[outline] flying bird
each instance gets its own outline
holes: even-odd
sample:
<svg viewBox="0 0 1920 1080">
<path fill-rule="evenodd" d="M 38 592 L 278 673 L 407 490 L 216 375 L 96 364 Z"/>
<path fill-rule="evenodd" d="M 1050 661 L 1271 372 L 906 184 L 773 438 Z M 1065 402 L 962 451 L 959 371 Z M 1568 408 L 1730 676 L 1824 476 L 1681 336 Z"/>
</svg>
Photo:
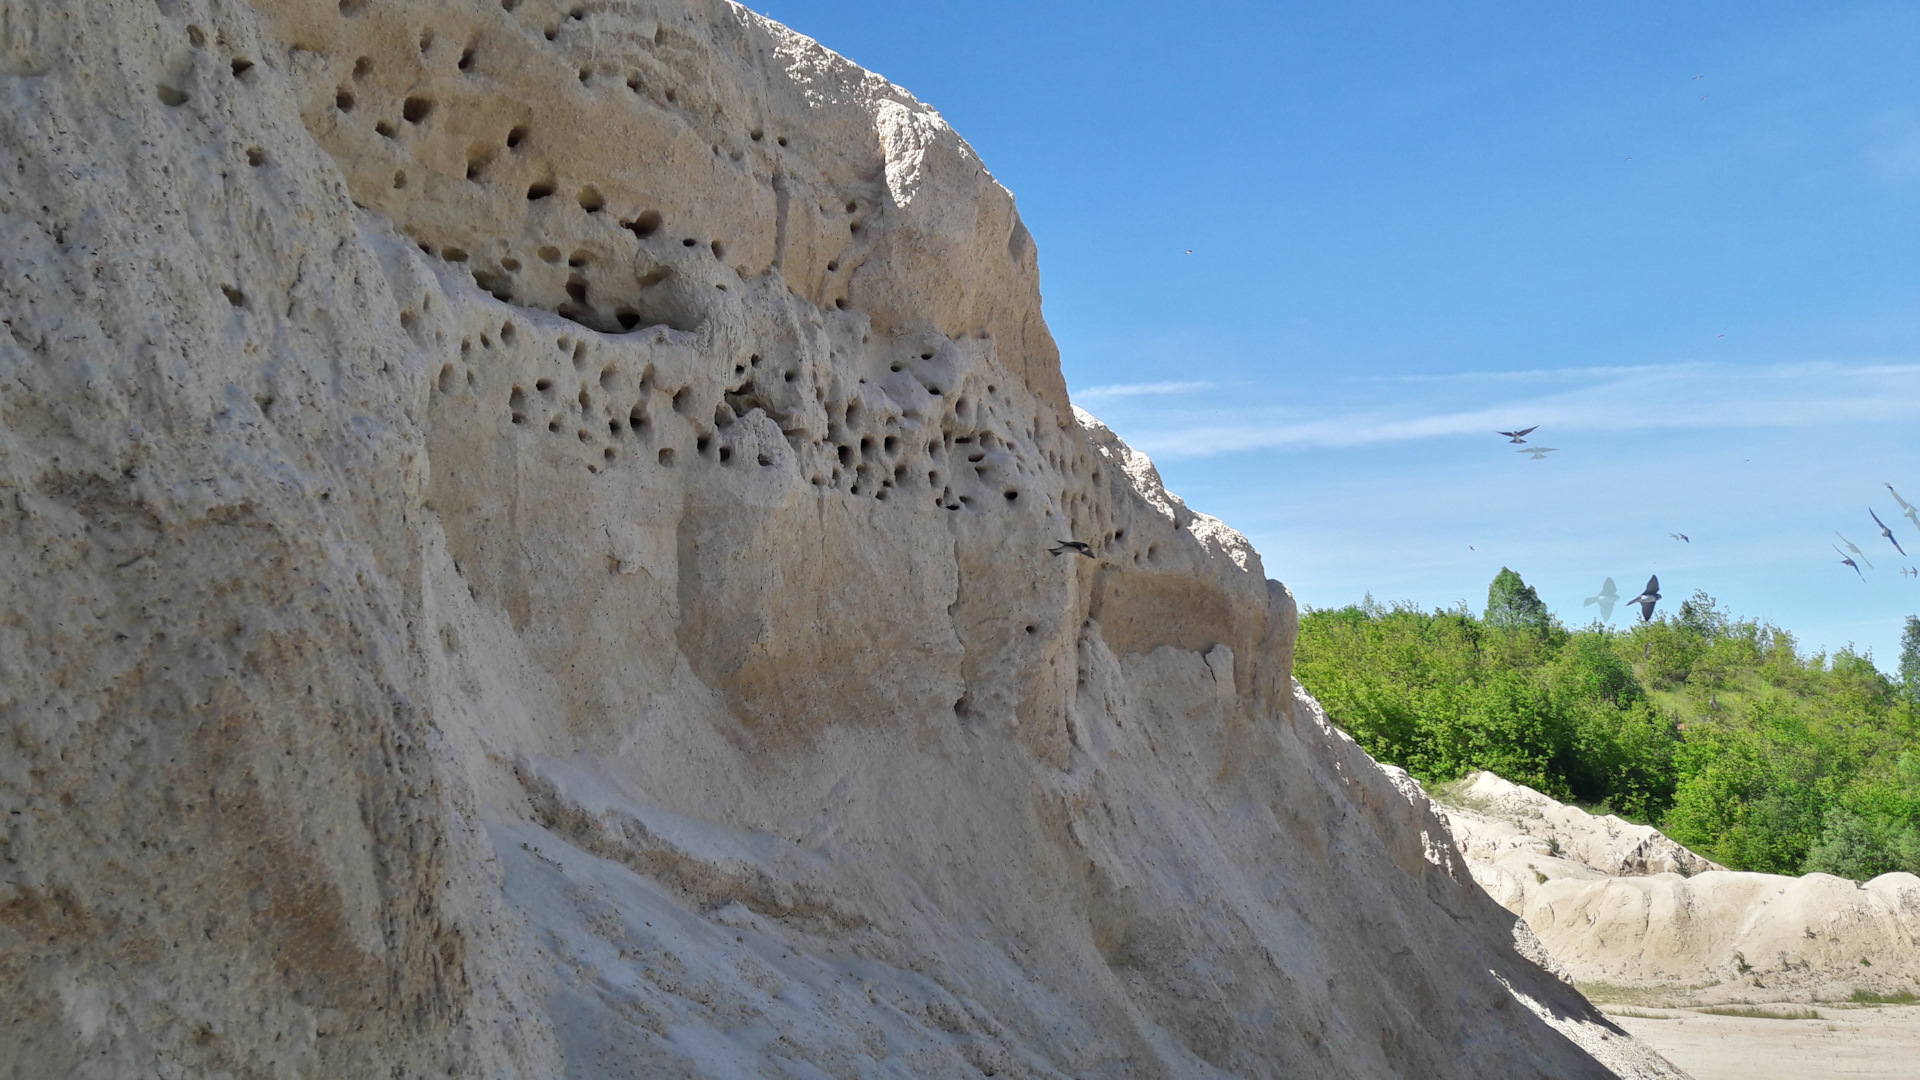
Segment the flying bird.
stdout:
<svg viewBox="0 0 1920 1080">
<path fill-rule="evenodd" d="M 1879 529 L 1882 536 L 1895 546 L 1897 551 L 1905 558 L 1906 554 L 1887 526 L 1876 516 L 1878 515 L 1869 507 L 1869 512 Z"/>
<path fill-rule="evenodd" d="M 1531 460 L 1545 460 L 1548 453 L 1557 452 L 1557 448 L 1529 446 L 1516 451 L 1516 453 L 1531 455 Z"/>
<path fill-rule="evenodd" d="M 1915 577 L 1920 577 L 1920 570 L 1912 567 L 1904 568 L 1899 572 L 1904 576 Z"/>
<path fill-rule="evenodd" d="M 1861 549 L 1836 531 L 1836 535 L 1850 552 L 1869 568 L 1873 568 L 1871 561 L 1866 557 Z"/>
<path fill-rule="evenodd" d="M 1613 578 L 1606 578 L 1598 595 L 1587 598 L 1583 601 L 1583 606 L 1592 605 L 1599 605 L 1603 622 L 1610 622 L 1613 609 L 1620 598 Z"/>
<path fill-rule="evenodd" d="M 1525 436 L 1537 429 L 1538 425 L 1537 425 L 1514 431 L 1499 431 L 1498 434 L 1509 437 L 1510 441 L 1517 444 L 1526 442 Z"/>
<path fill-rule="evenodd" d="M 1628 601 L 1629 604 L 1637 604 L 1641 606 L 1643 623 L 1649 621 L 1657 603 L 1661 598 L 1657 575 L 1651 576 L 1646 587 L 1641 594 Z"/>
<path fill-rule="evenodd" d="M 1854 569 L 1864 583 L 1864 576 L 1861 572 L 1859 565 L 1836 545 L 1834 549 L 1842 555 L 1841 562 Z"/>
<path fill-rule="evenodd" d="M 1690 537 L 1686 534 L 1675 532 L 1670 532 L 1669 534 L 1670 538 L 1682 541 L 1690 544 Z"/>
<path fill-rule="evenodd" d="M 1885 484 L 1892 496 L 1901 507 L 1903 514 L 1920 529 L 1920 510 L 1902 498 L 1889 484 Z"/>
<path fill-rule="evenodd" d="M 1070 540 L 1066 541 L 1058 541 L 1054 547 L 1050 548 L 1050 554 L 1057 556 L 1071 552 L 1090 558 L 1095 558 L 1090 549 L 1090 545 L 1084 542 Z"/>
</svg>

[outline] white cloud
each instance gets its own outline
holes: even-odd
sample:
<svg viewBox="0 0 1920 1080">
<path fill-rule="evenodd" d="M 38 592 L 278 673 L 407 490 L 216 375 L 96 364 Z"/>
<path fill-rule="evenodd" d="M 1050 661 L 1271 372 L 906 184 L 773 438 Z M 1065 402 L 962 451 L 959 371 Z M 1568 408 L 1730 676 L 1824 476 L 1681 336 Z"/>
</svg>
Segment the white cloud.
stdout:
<svg viewBox="0 0 1920 1080">
<path fill-rule="evenodd" d="M 1371 380 L 1365 405 L 1339 401 L 1278 405 L 1261 396 L 1209 397 L 1200 409 L 1141 404 L 1123 408 L 1127 415 L 1109 417 L 1136 447 L 1156 457 L 1199 457 L 1266 447 L 1337 448 L 1472 435 L 1479 438 L 1515 426 L 1539 425 L 1550 445 L 1556 437 L 1589 432 L 1810 427 L 1920 421 L 1920 365 L 1905 363 L 1854 364 L 1820 363 L 1777 364 L 1758 367 L 1705 363 L 1530 373 L 1467 373 L 1438 380 L 1406 381 L 1407 393 L 1379 401 L 1379 381 Z M 1512 382 L 1521 374 L 1529 381 L 1563 381 L 1565 388 L 1486 404 L 1446 399 L 1487 396 L 1483 382 Z M 1114 397 L 1195 391 L 1209 384 L 1139 384 L 1177 391 L 1103 387 L 1079 395 Z"/>
<path fill-rule="evenodd" d="M 1187 382 L 1170 381 L 1162 382 L 1098 386 L 1079 391 L 1072 396 L 1080 399 L 1178 395 L 1209 389 L 1215 385 L 1208 382 Z"/>
</svg>

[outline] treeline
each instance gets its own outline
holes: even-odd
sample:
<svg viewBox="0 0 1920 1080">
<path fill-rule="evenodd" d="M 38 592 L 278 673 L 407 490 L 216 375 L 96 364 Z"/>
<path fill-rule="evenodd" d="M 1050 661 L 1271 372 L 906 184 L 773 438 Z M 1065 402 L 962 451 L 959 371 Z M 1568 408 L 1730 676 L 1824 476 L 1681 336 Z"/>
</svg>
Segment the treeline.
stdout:
<svg viewBox="0 0 1920 1080">
<path fill-rule="evenodd" d="M 1517 575 L 1503 568 L 1481 618 L 1462 607 L 1430 612 L 1372 602 L 1302 615 L 1296 674 L 1339 724 L 1380 760 L 1400 765 L 1425 782 L 1449 781 L 1479 768 L 1595 810 L 1657 825 L 1678 841 L 1732 868 L 1790 874 L 1821 871 L 1862 881 L 1893 869 L 1920 873 L 1920 620 L 1909 618 L 1899 676 L 1888 676 L 1854 651 L 1802 656 L 1790 634 L 1771 624 L 1733 618 L 1698 591 L 1674 613 L 1618 630 L 1598 624 L 1571 631 L 1557 621 Z"/>
</svg>

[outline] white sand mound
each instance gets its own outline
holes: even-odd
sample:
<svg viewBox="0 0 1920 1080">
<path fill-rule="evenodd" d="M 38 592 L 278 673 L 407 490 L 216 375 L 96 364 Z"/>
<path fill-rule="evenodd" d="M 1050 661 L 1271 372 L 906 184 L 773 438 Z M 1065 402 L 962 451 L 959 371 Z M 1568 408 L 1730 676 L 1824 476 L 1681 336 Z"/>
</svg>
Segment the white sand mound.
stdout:
<svg viewBox="0 0 1920 1080">
<path fill-rule="evenodd" d="M 1446 790 L 1444 815 L 1475 879 L 1498 901 L 1524 918 L 1554 957 L 1581 984 L 1615 995 L 1649 991 L 1678 1000 L 1720 1001 L 1848 999 L 1856 992 L 1887 995 L 1920 992 L 1920 877 L 1896 872 L 1860 884 L 1820 873 L 1797 877 L 1727 871 L 1648 827 L 1592 815 L 1483 771 Z"/>
</svg>

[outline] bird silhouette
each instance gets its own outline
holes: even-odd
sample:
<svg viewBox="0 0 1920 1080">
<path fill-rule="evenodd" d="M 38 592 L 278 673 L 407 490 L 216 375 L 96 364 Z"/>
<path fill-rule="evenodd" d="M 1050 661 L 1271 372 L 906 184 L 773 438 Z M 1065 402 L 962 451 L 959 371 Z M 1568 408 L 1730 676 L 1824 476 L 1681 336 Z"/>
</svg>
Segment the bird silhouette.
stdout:
<svg viewBox="0 0 1920 1080">
<path fill-rule="evenodd" d="M 1090 558 L 1095 558 L 1091 552 L 1090 545 L 1084 542 L 1069 540 L 1067 541 L 1058 541 L 1055 546 L 1049 549 L 1051 554 L 1055 556 L 1070 553 L 1074 553 Z"/>
<path fill-rule="evenodd" d="M 1682 541 L 1690 544 L 1690 537 L 1686 534 L 1675 532 L 1670 532 L 1669 534 L 1670 538 Z"/>
<path fill-rule="evenodd" d="M 1889 484 L 1885 484 L 1892 496 L 1901 507 L 1904 515 L 1915 524 L 1916 528 L 1920 528 L 1920 510 L 1901 497 Z"/>
<path fill-rule="evenodd" d="M 1874 566 L 1861 549 L 1836 531 L 1836 535 L 1851 553 L 1869 568 Z"/>
<path fill-rule="evenodd" d="M 1915 577 L 1920 577 L 1920 570 L 1912 567 L 1904 568 L 1899 572 L 1904 576 Z"/>
<path fill-rule="evenodd" d="M 1610 622 L 1613 609 L 1620 598 L 1613 578 L 1608 577 L 1604 581 L 1598 595 L 1587 598 L 1583 601 L 1583 606 L 1598 605 L 1603 622 Z"/>
<path fill-rule="evenodd" d="M 1881 521 L 1870 507 L 1869 512 L 1879 529 L 1882 536 L 1895 546 L 1897 551 L 1905 558 L 1906 553 L 1885 523 Z"/>
<path fill-rule="evenodd" d="M 1525 436 L 1537 429 L 1538 425 L 1537 425 L 1514 431 L 1499 431 L 1498 434 L 1509 437 L 1510 441 L 1517 444 L 1526 442 Z"/>
<path fill-rule="evenodd" d="M 1637 604 L 1641 606 L 1643 623 L 1649 621 L 1657 603 L 1661 598 L 1657 575 L 1650 576 L 1646 587 L 1641 594 L 1626 602 L 1630 604 Z"/>
<path fill-rule="evenodd" d="M 1836 545 L 1834 549 L 1842 555 L 1841 562 L 1849 567 L 1854 569 L 1864 583 L 1864 576 L 1858 564 Z"/>
<path fill-rule="evenodd" d="M 1548 453 L 1557 452 L 1557 448 L 1529 446 L 1516 451 L 1516 453 L 1531 455 L 1531 460 L 1545 460 Z"/>
</svg>

